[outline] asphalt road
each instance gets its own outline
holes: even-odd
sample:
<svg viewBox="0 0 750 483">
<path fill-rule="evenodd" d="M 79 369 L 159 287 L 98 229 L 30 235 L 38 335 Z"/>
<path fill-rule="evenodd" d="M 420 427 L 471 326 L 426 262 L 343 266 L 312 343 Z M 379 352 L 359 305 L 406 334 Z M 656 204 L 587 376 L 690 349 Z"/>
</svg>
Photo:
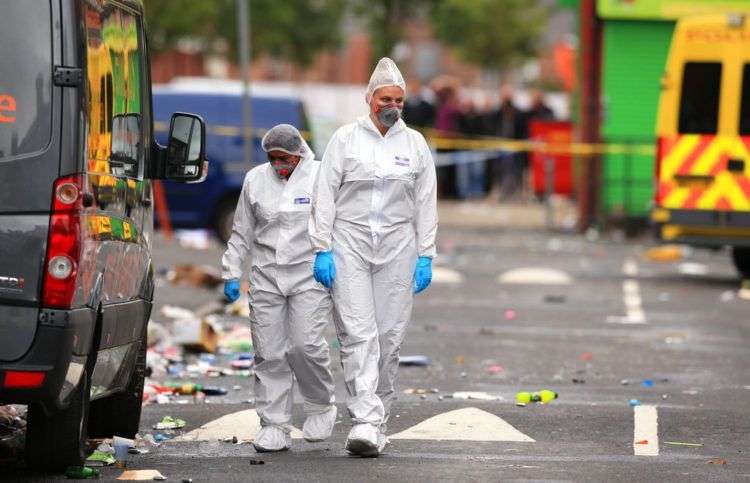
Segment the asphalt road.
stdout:
<svg viewBox="0 0 750 483">
<path fill-rule="evenodd" d="M 678 262 L 660 263 L 647 260 L 648 240 L 588 240 L 581 236 L 548 233 L 540 230 L 482 229 L 440 227 L 436 282 L 418 298 L 402 355 L 426 355 L 431 361 L 427 367 L 401 367 L 398 398 L 388 433 L 396 436 L 379 459 L 348 458 L 343 447 L 349 424 L 337 351 L 333 351 L 340 423 L 329 442 L 311 444 L 295 438 L 290 452 L 257 455 L 249 444 L 235 445 L 218 440 L 245 432 L 237 413 L 252 409 L 252 378 L 225 377 L 206 382 L 242 388 L 203 403 L 147 405 L 143 410 L 142 433 L 157 433 L 151 426 L 168 414 L 188 421 L 182 435 L 226 415 L 228 427 L 199 441 L 170 441 L 129 461 L 129 469 L 157 469 L 172 482 L 187 478 L 197 481 L 516 481 L 750 481 L 750 419 L 747 414 L 750 383 L 750 301 L 738 297 L 739 282 L 726 252 L 696 251 Z M 214 244 L 206 250 L 187 249 L 158 238 L 155 249 L 156 267 L 167 269 L 180 262 L 218 264 L 222 248 Z M 194 309 L 222 297 L 220 291 L 175 287 L 164 281 L 158 285 L 154 320 L 162 320 L 159 310 L 165 303 Z M 513 397 L 518 390 L 557 390 L 559 398 L 546 405 L 515 406 Z M 116 478 L 123 470 L 105 467 L 102 478 Z M 294 426 L 301 429 L 303 418 L 300 406 L 295 406 Z M 460 399 L 456 392 L 468 391 L 483 399 Z M 630 399 L 637 399 L 641 405 L 631 408 Z"/>
</svg>

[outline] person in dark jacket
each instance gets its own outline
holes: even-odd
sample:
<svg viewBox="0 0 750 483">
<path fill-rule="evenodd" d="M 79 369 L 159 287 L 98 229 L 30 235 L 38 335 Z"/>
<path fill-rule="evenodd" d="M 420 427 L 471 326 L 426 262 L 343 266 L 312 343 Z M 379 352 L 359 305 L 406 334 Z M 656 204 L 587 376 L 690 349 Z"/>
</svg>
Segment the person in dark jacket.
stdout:
<svg viewBox="0 0 750 483">
<path fill-rule="evenodd" d="M 405 122 L 411 127 L 419 129 L 433 126 L 435 117 L 435 107 L 426 94 L 422 85 L 418 78 L 413 78 L 408 81 L 407 88 L 408 95 L 404 103 L 402 116 Z"/>
<path fill-rule="evenodd" d="M 516 195 L 522 186 L 524 163 L 522 153 L 508 150 L 501 150 L 497 158 L 491 161 L 491 183 L 488 199 L 493 201 L 499 199 L 507 199 Z M 510 140 L 523 139 L 525 135 L 525 117 L 523 112 L 514 104 L 513 99 L 514 92 L 510 85 L 502 85 L 500 93 L 500 103 L 499 108 L 488 116 L 487 123 L 487 135 L 494 136 Z"/>
</svg>

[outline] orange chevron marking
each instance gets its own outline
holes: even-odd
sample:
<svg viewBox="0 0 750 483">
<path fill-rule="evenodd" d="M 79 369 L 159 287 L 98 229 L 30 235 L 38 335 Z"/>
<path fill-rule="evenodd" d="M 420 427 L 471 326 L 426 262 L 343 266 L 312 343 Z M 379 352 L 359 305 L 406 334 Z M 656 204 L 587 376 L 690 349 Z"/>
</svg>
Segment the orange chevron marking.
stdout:
<svg viewBox="0 0 750 483">
<path fill-rule="evenodd" d="M 686 157 L 677 171 L 677 174 L 688 175 L 686 174 L 691 174 L 691 170 L 693 166 L 699 159 L 704 152 L 711 144 L 714 138 L 714 136 L 705 135 L 707 136 L 701 136 L 698 143 L 691 153 Z"/>
<path fill-rule="evenodd" d="M 691 189 L 689 194 L 687 198 L 683 203 L 683 208 L 688 209 L 695 209 L 696 205 L 699 200 L 705 192 L 704 188 L 696 187 Z"/>
<path fill-rule="evenodd" d="M 720 172 L 726 169 L 728 161 L 730 158 L 730 154 L 725 151 L 718 157 L 718 161 L 714 165 L 709 172 L 711 176 L 716 176 Z"/>
<path fill-rule="evenodd" d="M 722 197 L 718 199 L 715 205 L 716 210 L 723 211 L 731 211 L 733 208 L 730 202 L 726 197 L 722 196 Z"/>
</svg>

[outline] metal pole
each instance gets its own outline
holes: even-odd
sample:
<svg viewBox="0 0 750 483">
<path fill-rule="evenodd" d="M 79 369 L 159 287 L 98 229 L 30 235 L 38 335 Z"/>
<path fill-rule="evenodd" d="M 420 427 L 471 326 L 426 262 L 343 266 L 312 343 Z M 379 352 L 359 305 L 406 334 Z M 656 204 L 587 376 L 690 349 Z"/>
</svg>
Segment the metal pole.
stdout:
<svg viewBox="0 0 750 483">
<path fill-rule="evenodd" d="M 237 0 L 237 6 L 236 10 L 238 34 L 238 51 L 240 55 L 240 66 L 242 82 L 242 130 L 244 154 L 244 161 L 251 163 L 252 159 L 254 140 L 252 124 L 252 113 L 250 79 L 250 22 L 248 0 Z"/>
</svg>

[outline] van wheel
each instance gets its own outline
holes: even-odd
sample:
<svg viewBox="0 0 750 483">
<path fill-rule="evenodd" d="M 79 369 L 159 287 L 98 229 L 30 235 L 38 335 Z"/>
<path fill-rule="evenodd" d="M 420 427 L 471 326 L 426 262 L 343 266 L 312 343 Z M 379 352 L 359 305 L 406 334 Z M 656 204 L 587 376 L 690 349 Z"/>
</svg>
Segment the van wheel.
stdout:
<svg viewBox="0 0 750 483">
<path fill-rule="evenodd" d="M 218 205 L 216 212 L 214 228 L 219 238 L 225 243 L 227 243 L 231 235 L 235 211 L 239 197 L 230 197 L 221 201 Z"/>
<path fill-rule="evenodd" d="M 87 364 L 78 386 L 70 396 L 70 403 L 67 408 L 47 415 L 41 405 L 35 404 L 30 404 L 28 410 L 28 421 L 26 439 L 26 459 L 28 466 L 35 470 L 48 471 L 62 471 L 68 466 L 81 465 L 87 456 L 86 448 L 90 390 L 91 384 L 91 370 L 92 364 Z"/>
<path fill-rule="evenodd" d="M 732 256 L 734 264 L 737 270 L 743 279 L 750 279 L 750 247 L 741 247 L 735 246 L 732 250 Z"/>
<path fill-rule="evenodd" d="M 146 332 L 144 331 L 138 352 L 134 368 L 125 391 L 97 400 L 92 401 L 89 417 L 89 433 L 91 437 L 110 438 L 115 435 L 133 439 L 138 431 L 140 422 L 146 367 L 146 359 L 147 347 Z"/>
</svg>

